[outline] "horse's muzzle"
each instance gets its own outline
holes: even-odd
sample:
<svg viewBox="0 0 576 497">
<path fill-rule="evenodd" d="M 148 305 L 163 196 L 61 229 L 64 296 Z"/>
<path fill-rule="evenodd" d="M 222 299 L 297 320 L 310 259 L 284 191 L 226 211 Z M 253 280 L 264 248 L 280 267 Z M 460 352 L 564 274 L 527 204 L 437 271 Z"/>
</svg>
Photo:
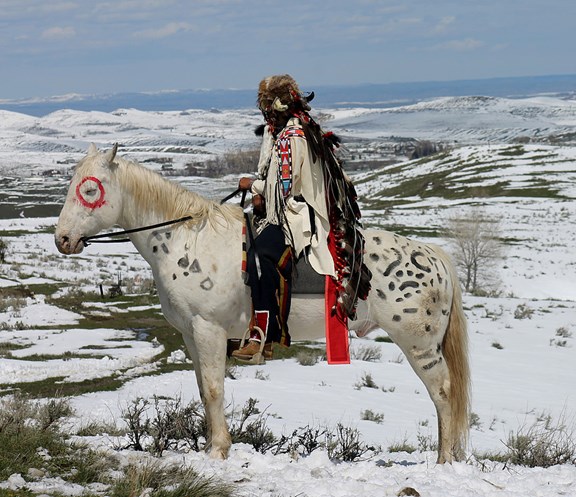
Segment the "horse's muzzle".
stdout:
<svg viewBox="0 0 576 497">
<path fill-rule="evenodd" d="M 84 247 L 84 244 L 81 237 L 76 238 L 72 238 L 66 235 L 62 235 L 57 233 L 55 235 L 55 244 L 59 252 L 66 255 L 76 254 L 81 253 Z"/>
</svg>

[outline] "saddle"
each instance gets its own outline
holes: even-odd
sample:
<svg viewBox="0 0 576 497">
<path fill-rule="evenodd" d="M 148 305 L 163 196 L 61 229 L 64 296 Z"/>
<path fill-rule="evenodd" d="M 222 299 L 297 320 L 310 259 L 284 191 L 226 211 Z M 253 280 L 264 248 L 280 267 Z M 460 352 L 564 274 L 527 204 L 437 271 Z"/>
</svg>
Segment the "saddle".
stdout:
<svg viewBox="0 0 576 497">
<path fill-rule="evenodd" d="M 325 276 L 318 274 L 306 260 L 302 256 L 296 263 L 296 268 L 293 275 L 292 286 L 292 294 L 324 294 L 325 290 Z"/>
</svg>

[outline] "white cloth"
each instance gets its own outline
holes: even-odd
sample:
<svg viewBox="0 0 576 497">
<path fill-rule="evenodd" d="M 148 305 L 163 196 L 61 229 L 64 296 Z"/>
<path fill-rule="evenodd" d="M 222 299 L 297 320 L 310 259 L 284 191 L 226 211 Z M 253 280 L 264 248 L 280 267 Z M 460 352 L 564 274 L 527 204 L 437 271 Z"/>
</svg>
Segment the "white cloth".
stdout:
<svg viewBox="0 0 576 497">
<path fill-rule="evenodd" d="M 276 152 L 276 141 L 267 126 L 263 139 L 258 167 L 259 179 L 255 180 L 252 186 L 252 193 L 264 195 L 266 202 L 266 223 L 280 225 L 282 221 L 278 216 L 278 211 L 283 211 L 286 224 L 284 228 L 287 244 L 292 244 L 297 258 L 309 245 L 308 259 L 312 267 L 320 274 L 335 276 L 334 262 L 328 247 L 327 239 L 330 228 L 323 171 L 320 160 L 313 161 L 312 153 L 304 136 L 294 135 L 290 136 L 292 164 L 292 183 L 290 193 L 284 198 L 281 192 L 281 186 L 278 180 L 280 168 L 279 156 Z M 295 117 L 288 121 L 286 128 L 301 129 L 300 121 Z M 312 207 L 314 215 L 314 225 L 312 227 L 308 205 Z M 303 197 L 305 202 L 296 200 L 295 197 Z"/>
</svg>

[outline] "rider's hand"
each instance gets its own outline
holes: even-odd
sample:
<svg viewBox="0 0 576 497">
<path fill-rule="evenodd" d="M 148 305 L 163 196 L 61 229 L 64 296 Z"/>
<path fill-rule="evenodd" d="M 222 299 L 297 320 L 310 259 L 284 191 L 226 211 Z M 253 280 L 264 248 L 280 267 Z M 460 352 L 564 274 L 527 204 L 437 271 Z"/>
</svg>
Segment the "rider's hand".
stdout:
<svg viewBox="0 0 576 497">
<path fill-rule="evenodd" d="M 265 205 L 265 201 L 263 196 L 258 194 L 252 197 L 253 209 L 253 213 L 258 216 L 263 217 L 266 215 Z"/>
<path fill-rule="evenodd" d="M 250 191 L 251 188 L 254 181 L 254 179 L 247 177 L 242 177 L 239 181 L 238 188 L 243 191 Z"/>
</svg>

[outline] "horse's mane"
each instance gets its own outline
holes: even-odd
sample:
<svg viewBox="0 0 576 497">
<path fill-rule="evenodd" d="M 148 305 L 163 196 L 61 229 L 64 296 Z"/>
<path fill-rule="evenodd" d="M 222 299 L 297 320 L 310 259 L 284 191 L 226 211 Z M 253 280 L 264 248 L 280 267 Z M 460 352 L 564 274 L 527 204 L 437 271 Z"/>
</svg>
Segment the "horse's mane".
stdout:
<svg viewBox="0 0 576 497">
<path fill-rule="evenodd" d="M 190 222 L 199 223 L 206 221 L 213 224 L 242 219 L 242 211 L 237 205 L 229 204 L 221 205 L 185 188 L 177 183 L 166 179 L 157 173 L 133 161 L 117 156 L 114 161 L 118 166 L 116 173 L 121 182 L 131 191 L 137 208 L 143 211 L 152 209 L 162 217 L 168 220 L 189 216 L 194 219 Z"/>
</svg>

